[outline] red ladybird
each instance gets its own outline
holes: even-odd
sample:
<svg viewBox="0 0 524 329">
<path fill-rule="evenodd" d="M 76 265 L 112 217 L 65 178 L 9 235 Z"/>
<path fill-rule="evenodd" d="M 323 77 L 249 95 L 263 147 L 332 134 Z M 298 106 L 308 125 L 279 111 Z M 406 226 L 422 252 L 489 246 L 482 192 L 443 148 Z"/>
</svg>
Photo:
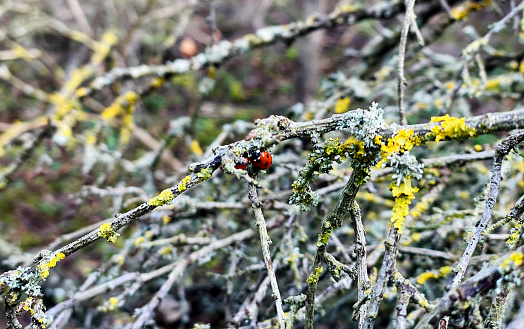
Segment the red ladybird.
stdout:
<svg viewBox="0 0 524 329">
<path fill-rule="evenodd" d="M 247 165 L 248 167 L 249 162 L 248 158 L 244 157 L 246 165 L 245 163 L 245 165 L 239 164 L 235 164 L 234 168 L 236 169 L 240 169 L 242 170 L 246 169 Z M 223 172 L 223 167 L 221 166 L 220 167 L 220 168 Z"/>
<path fill-rule="evenodd" d="M 243 158 L 247 161 L 244 162 L 247 164 L 243 165 L 241 164 L 237 164 L 233 167 L 236 169 L 240 169 L 243 170 L 247 168 L 245 167 L 247 167 L 249 163 L 248 158 Z"/>
<path fill-rule="evenodd" d="M 272 155 L 265 151 L 260 153 L 258 156 L 256 156 L 254 160 L 252 160 L 253 167 L 260 170 L 265 170 L 269 168 L 271 166 L 272 162 Z"/>
</svg>

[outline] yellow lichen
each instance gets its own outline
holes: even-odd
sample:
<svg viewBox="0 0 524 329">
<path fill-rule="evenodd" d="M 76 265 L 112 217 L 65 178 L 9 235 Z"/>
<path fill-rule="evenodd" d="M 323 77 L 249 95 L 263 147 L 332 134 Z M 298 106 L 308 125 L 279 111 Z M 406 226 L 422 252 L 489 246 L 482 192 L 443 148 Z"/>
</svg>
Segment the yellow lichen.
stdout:
<svg viewBox="0 0 524 329">
<path fill-rule="evenodd" d="M 87 94 L 88 90 L 87 88 L 83 87 L 76 89 L 76 96 L 80 98 L 84 97 Z"/>
<path fill-rule="evenodd" d="M 178 191 L 181 192 L 185 191 L 187 188 L 187 184 L 190 183 L 191 180 L 191 176 L 189 175 L 182 179 L 181 181 L 178 185 Z"/>
<path fill-rule="evenodd" d="M 465 118 L 450 117 L 448 113 L 444 116 L 436 117 L 431 117 L 431 123 L 438 122 L 442 125 L 437 125 L 432 128 L 431 132 L 435 134 L 435 141 L 437 142 L 443 140 L 447 138 L 452 139 L 463 139 L 476 136 L 477 132 L 475 128 L 467 126 L 465 122 Z"/>
<path fill-rule="evenodd" d="M 32 297 L 28 297 L 23 303 L 23 310 L 26 311 L 30 310 L 32 306 L 33 300 L 33 298 Z"/>
<path fill-rule="evenodd" d="M 167 255 L 171 254 L 172 250 L 172 248 L 168 246 L 166 246 L 162 248 L 159 252 L 161 255 Z"/>
<path fill-rule="evenodd" d="M 22 58 L 28 60 L 35 58 L 35 56 L 29 51 L 25 48 L 18 44 L 15 44 L 11 50 L 16 57 L 18 58 Z"/>
<path fill-rule="evenodd" d="M 421 140 L 418 136 L 414 135 L 414 131 L 411 129 L 404 129 L 397 132 L 392 138 L 388 138 L 387 143 L 382 144 L 381 149 L 382 161 L 376 166 L 380 166 L 386 160 L 389 155 L 397 153 L 401 153 L 406 151 L 410 151 L 414 146 L 421 144 Z"/>
<path fill-rule="evenodd" d="M 116 258 L 117 263 L 121 266 L 123 265 L 125 261 L 125 257 L 121 255 L 117 255 Z"/>
<path fill-rule="evenodd" d="M 86 145 L 92 145 L 96 144 L 97 138 L 94 134 L 87 134 L 87 136 L 85 142 Z"/>
<path fill-rule="evenodd" d="M 311 284 L 315 282 L 318 282 L 320 275 L 321 274 L 323 273 L 323 267 L 321 266 L 322 267 L 317 267 L 313 270 L 315 271 L 309 275 L 306 281 L 307 281 L 308 284 Z"/>
<path fill-rule="evenodd" d="M 115 34 L 111 32 L 106 32 L 102 37 L 102 41 L 94 44 L 94 53 L 91 58 L 91 63 L 96 65 L 101 63 L 105 59 L 109 53 L 112 47 L 118 40 Z"/>
<path fill-rule="evenodd" d="M 84 44 L 89 43 L 91 40 L 89 36 L 81 32 L 76 30 L 72 30 L 69 34 L 69 36 L 71 39 Z"/>
<path fill-rule="evenodd" d="M 354 5 L 343 5 L 340 7 L 341 11 L 346 12 L 354 12 L 358 10 L 358 7 Z"/>
<path fill-rule="evenodd" d="M 140 244 L 144 243 L 146 241 L 145 237 L 141 236 L 137 237 L 133 242 L 134 246 L 136 247 L 140 246 Z"/>
<path fill-rule="evenodd" d="M 93 74 L 93 70 L 89 67 L 87 66 L 83 66 L 81 67 L 76 69 L 72 71 L 70 78 L 67 81 L 64 86 L 64 90 L 69 94 L 71 94 L 77 90 L 77 89 L 82 83 L 84 81 Z"/>
<path fill-rule="evenodd" d="M 159 78 L 154 78 L 151 82 L 151 86 L 155 88 L 158 88 L 164 84 L 165 80 L 164 78 L 158 77 Z"/>
<path fill-rule="evenodd" d="M 350 98 L 349 97 L 345 97 L 338 100 L 337 101 L 334 108 L 334 112 L 340 114 L 338 113 L 343 113 L 347 111 L 351 102 Z"/>
<path fill-rule="evenodd" d="M 123 143 L 128 143 L 131 137 L 131 133 L 134 127 L 134 105 L 138 100 L 140 96 L 133 91 L 129 91 L 123 95 L 119 96 L 114 102 L 103 111 L 101 115 L 106 121 L 110 121 L 117 116 L 121 117 L 122 126 L 120 133 L 120 138 Z"/>
<path fill-rule="evenodd" d="M 440 268 L 438 272 L 432 271 L 425 272 L 418 275 L 416 280 L 418 284 L 422 284 L 426 282 L 427 280 L 432 279 L 436 279 L 441 278 L 451 273 L 453 269 L 449 266 L 445 266 L 441 268 Z"/>
<path fill-rule="evenodd" d="M 170 216 L 166 214 L 166 215 L 163 216 L 162 219 L 163 224 L 166 225 L 171 221 L 171 217 Z"/>
<path fill-rule="evenodd" d="M 419 305 L 424 308 L 425 308 L 429 307 L 429 303 L 427 299 L 423 298 L 425 299 L 421 299 L 419 302 Z"/>
<path fill-rule="evenodd" d="M 121 113 L 123 110 L 122 106 L 118 103 L 118 97 L 116 101 L 112 104 L 106 108 L 104 110 L 101 115 L 104 120 L 109 121 Z"/>
<path fill-rule="evenodd" d="M 110 311 L 114 311 L 116 308 L 119 301 L 116 297 L 110 297 L 108 301 L 108 310 Z"/>
<path fill-rule="evenodd" d="M 137 93 L 133 91 L 130 91 L 123 95 L 123 99 L 125 99 L 128 103 L 132 105 L 136 103 L 140 97 Z"/>
<path fill-rule="evenodd" d="M 410 213 L 410 214 L 413 218 L 414 219 L 418 219 L 422 214 L 424 212 L 428 210 L 431 204 L 434 200 L 434 198 L 425 197 L 420 201 Z"/>
<path fill-rule="evenodd" d="M 417 277 L 416 282 L 421 285 L 422 284 L 426 282 L 427 280 L 431 279 L 435 278 L 434 279 L 438 278 L 438 275 L 431 271 L 430 271 L 419 274 Z"/>
<path fill-rule="evenodd" d="M 452 271 L 452 267 L 448 266 L 444 266 L 439 269 L 439 276 L 444 276 L 450 274 Z"/>
<path fill-rule="evenodd" d="M 56 266 L 57 262 L 58 262 L 66 257 L 65 256 L 62 252 L 57 252 L 48 262 L 42 263 L 38 266 L 39 272 L 39 274 L 42 279 L 46 279 L 49 275 L 49 269 L 50 269 Z"/>
<path fill-rule="evenodd" d="M 199 142 L 196 140 L 192 140 L 190 144 L 190 149 L 192 153 L 198 156 L 201 156 L 203 153 L 203 151 L 201 147 L 200 146 Z"/>
<path fill-rule="evenodd" d="M 405 222 L 405 220 L 409 210 L 409 205 L 414 196 L 409 196 L 403 195 L 395 198 L 395 204 L 393 208 L 393 213 L 391 219 L 391 221 L 397 230 L 399 234 L 402 234 Z"/>
<path fill-rule="evenodd" d="M 490 79 L 486 81 L 486 83 L 485 88 L 488 90 L 497 90 L 500 85 L 507 80 L 503 77 L 495 77 L 497 78 Z"/>
<path fill-rule="evenodd" d="M 397 187 L 397 185 L 393 183 L 390 185 L 390 189 L 392 192 L 393 197 L 397 197 L 403 195 L 413 196 L 415 194 L 414 193 L 418 192 L 418 188 L 414 187 L 411 186 L 411 179 L 410 177 L 406 177 L 404 181 L 399 185 Z"/>
<path fill-rule="evenodd" d="M 456 20 L 467 20 L 467 17 L 471 11 L 478 10 L 479 10 L 487 6 L 491 3 L 491 0 L 485 0 L 478 2 L 474 2 L 469 0 L 465 2 L 452 8 L 450 14 L 451 17 Z"/>
<path fill-rule="evenodd" d="M 514 266 L 518 267 L 522 265 L 524 260 L 524 255 L 520 252 L 514 251 L 516 252 L 513 252 L 506 258 L 504 260 L 500 265 L 503 270 L 508 270 L 508 266 L 514 265 Z"/>
<path fill-rule="evenodd" d="M 166 204 L 171 202 L 174 198 L 174 196 L 171 190 L 169 189 L 165 189 L 159 194 L 153 198 L 148 201 L 148 205 L 153 206 L 162 206 Z"/>
<path fill-rule="evenodd" d="M 98 233 L 97 233 L 99 237 L 106 238 L 109 242 L 116 243 L 117 239 L 120 234 L 116 232 L 112 229 L 111 224 L 112 223 L 108 222 L 104 224 L 102 224 L 99 228 Z"/>
<path fill-rule="evenodd" d="M 365 149 L 363 141 L 357 139 L 353 137 L 349 137 L 349 138 L 345 140 L 344 144 L 342 145 L 344 150 L 345 150 L 350 154 L 351 158 L 359 160 L 365 160 L 365 159 L 368 155 Z"/>
<path fill-rule="evenodd" d="M 197 173 L 197 177 L 198 177 L 200 182 L 203 181 L 207 180 L 212 176 L 213 172 L 213 168 L 209 167 L 211 168 L 205 168 L 201 170 L 201 171 Z"/>
<path fill-rule="evenodd" d="M 398 187 L 395 183 L 391 183 L 390 188 L 395 199 L 395 204 L 393 207 L 393 213 L 391 219 L 391 221 L 397 230 L 400 235 L 401 233 L 402 235 L 406 217 L 408 214 L 409 209 L 409 205 L 414 198 L 415 198 L 414 193 L 418 192 L 418 188 L 411 186 L 411 177 L 406 177 L 404 181 Z"/>
<path fill-rule="evenodd" d="M 369 202 L 375 202 L 376 204 L 377 200 L 376 195 L 374 193 L 366 192 L 361 192 L 363 193 L 359 193 L 359 196 L 365 200 Z"/>
</svg>

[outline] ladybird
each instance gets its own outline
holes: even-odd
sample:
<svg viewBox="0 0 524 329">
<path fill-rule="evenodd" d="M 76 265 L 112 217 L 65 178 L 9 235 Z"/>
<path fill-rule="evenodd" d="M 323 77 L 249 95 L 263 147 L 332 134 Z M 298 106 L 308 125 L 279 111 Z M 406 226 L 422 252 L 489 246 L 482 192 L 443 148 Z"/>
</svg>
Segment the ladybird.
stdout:
<svg viewBox="0 0 524 329">
<path fill-rule="evenodd" d="M 240 164 L 236 164 L 234 167 L 235 169 L 239 169 L 244 170 L 248 166 L 249 162 L 248 158 L 243 158 L 245 159 L 245 163 L 244 165 Z"/>
<path fill-rule="evenodd" d="M 245 162 L 244 166 L 243 164 L 235 164 L 234 168 L 236 169 L 240 169 L 242 170 L 246 169 L 247 165 L 248 167 L 249 162 L 248 158 L 244 157 L 245 161 Z M 223 172 L 223 167 L 221 166 L 220 167 L 220 168 Z"/>
<path fill-rule="evenodd" d="M 272 155 L 265 151 L 259 153 L 252 162 L 254 168 L 261 170 L 265 170 L 269 168 L 271 166 L 272 162 Z"/>
</svg>

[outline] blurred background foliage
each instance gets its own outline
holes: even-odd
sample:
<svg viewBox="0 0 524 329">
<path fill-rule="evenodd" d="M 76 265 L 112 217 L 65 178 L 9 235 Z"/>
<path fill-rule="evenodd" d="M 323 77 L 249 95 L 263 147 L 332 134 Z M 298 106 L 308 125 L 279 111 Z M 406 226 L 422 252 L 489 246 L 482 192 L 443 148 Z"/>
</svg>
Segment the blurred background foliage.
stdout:
<svg viewBox="0 0 524 329">
<path fill-rule="evenodd" d="M 403 15 L 402 11 L 387 19 L 368 19 L 319 31 L 289 43 L 278 43 L 251 51 L 204 70 L 169 76 L 150 92 L 142 92 L 154 83 L 150 78 L 121 80 L 81 100 L 69 135 L 64 138 L 55 131 L 32 148 L 29 155 L 4 182 L 0 195 L 1 272 L 31 261 L 33 255 L 65 233 L 73 232 L 131 209 L 187 175 L 187 165 L 208 156 L 214 143 L 225 144 L 244 138 L 256 120 L 276 113 L 298 121 L 324 118 L 349 109 L 368 108 L 374 100 L 384 108 L 388 123 L 397 122 L 397 52 Z M 0 137 L 5 152 L 0 161 L 5 169 L 19 157 L 30 137 L 47 125 L 36 119 L 56 115 L 58 104 L 51 95 L 72 93 L 66 90 L 80 68 L 90 64 L 107 34 L 117 38 L 105 56 L 77 86 L 84 86 L 113 68 L 162 64 L 176 59 L 190 58 L 223 40 L 234 40 L 262 28 L 302 20 L 312 14 L 327 14 L 342 4 L 359 7 L 394 6 L 392 1 L 270 0 L 257 1 L 75 0 L 3 0 L 0 4 Z M 494 24 L 510 12 L 516 1 L 447 1 L 455 11 L 447 12 L 441 1 L 418 1 L 415 10 L 426 45 L 421 47 L 410 33 L 406 58 L 406 102 L 408 124 L 428 122 L 432 116 L 448 114 L 458 117 L 521 109 L 524 89 L 524 58 L 522 13 L 494 32 L 488 42 L 469 54 L 467 47 L 494 29 Z M 171 208 L 153 212 L 123 231 L 116 245 L 100 241 L 63 260 L 43 285 L 47 308 L 67 299 L 91 273 L 99 271 L 99 283 L 131 271 L 148 272 L 194 250 L 198 245 L 175 245 L 168 251 L 135 243 L 140 236 L 149 241 L 179 235 L 219 239 L 255 225 L 245 183 L 218 171 L 212 179 L 177 199 Z M 282 223 L 270 232 L 276 259 L 281 259 L 277 274 L 284 297 L 303 292 L 322 219 L 335 204 L 341 187 L 328 189 L 346 180 L 351 168 L 343 163 L 313 185 L 322 197 L 316 208 L 304 213 L 287 204 L 292 184 L 312 147 L 307 139 L 286 141 L 273 150 L 274 164 L 261 179 L 266 217 Z M 419 200 L 421 214 L 412 214 L 402 245 L 450 252 L 450 259 L 426 257 L 401 250 L 397 263 L 406 278 L 453 264 L 463 248 L 463 242 L 483 206 L 491 161 L 483 161 L 427 169 L 418 184 L 421 201 L 437 185 L 443 189 L 424 206 Z M 265 276 L 258 239 L 231 246 L 190 267 L 159 310 L 155 326 L 163 328 L 190 327 L 195 323 L 211 323 L 211 327 L 225 327 L 245 300 L 250 298 Z M 164 279 L 159 278 L 141 286 L 136 293 L 126 295 L 124 304 L 108 309 L 107 300 L 126 289 L 119 288 L 84 302 L 73 313 L 65 328 L 119 328 L 129 322 L 134 312 L 158 290 Z M 366 226 L 371 278 L 376 273 L 393 203 L 388 187 L 391 178 L 377 173 L 357 196 Z M 347 319 L 356 300 L 356 289 L 336 286 L 326 275 L 319 283 L 319 293 L 336 290 L 319 311 L 318 328 L 350 328 L 357 325 Z M 413 151 L 420 159 L 489 150 L 507 131 L 462 142 L 431 144 Z M 503 194 L 497 207 L 497 217 L 502 217 L 523 192 L 524 163 L 521 156 L 512 153 L 504 171 Z M 104 121 L 102 113 L 128 90 L 141 95 L 132 112 L 131 138 L 124 142 L 125 116 Z M 347 222 L 337 231 L 332 253 L 345 264 L 353 262 L 353 231 Z M 419 287 L 430 301 L 443 295 L 451 275 L 438 276 Z M 509 228 L 504 226 L 487 240 L 481 254 L 503 253 Z M 390 327 L 395 304 L 386 302 L 376 327 Z M 269 292 L 260 304 L 259 321 L 275 316 Z M 512 296 L 507 313 L 514 312 L 524 297 L 521 290 Z M 208 17 L 214 9 L 217 29 L 213 34 Z M 232 265 L 246 272 L 225 276 Z M 393 302 L 397 296 L 392 288 L 384 300 Z M 121 255 L 126 261 L 108 263 L 116 255 Z M 328 137 L 344 137 L 338 131 Z M 228 202 L 224 207 L 211 202 Z M 480 4 L 474 11 L 470 3 Z M 290 229 L 293 236 L 283 238 Z"/>
</svg>

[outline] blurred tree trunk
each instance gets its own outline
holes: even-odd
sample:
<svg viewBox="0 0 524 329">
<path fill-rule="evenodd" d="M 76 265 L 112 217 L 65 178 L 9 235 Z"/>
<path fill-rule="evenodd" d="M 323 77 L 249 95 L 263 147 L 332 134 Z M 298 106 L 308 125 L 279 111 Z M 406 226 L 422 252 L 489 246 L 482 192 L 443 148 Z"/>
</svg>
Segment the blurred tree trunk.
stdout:
<svg viewBox="0 0 524 329">
<path fill-rule="evenodd" d="M 319 75 L 321 68 L 321 58 L 322 44 L 324 33 L 323 31 L 317 31 L 297 40 L 296 45 L 298 49 L 297 64 L 297 69 L 295 75 L 295 95 L 296 101 L 305 103 L 314 99 L 318 85 Z M 322 15 L 326 6 L 326 0 L 302 0 L 301 5 L 302 15 L 304 19 L 313 15 Z"/>
</svg>

